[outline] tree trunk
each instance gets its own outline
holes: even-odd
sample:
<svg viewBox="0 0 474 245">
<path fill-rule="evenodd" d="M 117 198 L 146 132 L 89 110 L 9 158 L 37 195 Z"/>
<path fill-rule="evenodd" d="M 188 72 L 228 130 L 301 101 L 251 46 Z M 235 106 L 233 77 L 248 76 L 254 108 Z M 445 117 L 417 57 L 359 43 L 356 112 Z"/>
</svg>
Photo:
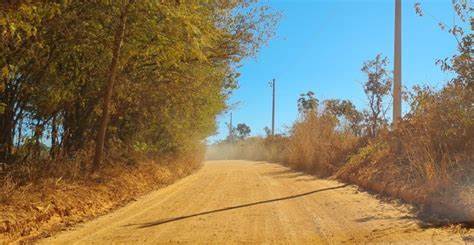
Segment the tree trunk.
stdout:
<svg viewBox="0 0 474 245">
<path fill-rule="evenodd" d="M 0 87 L 0 104 L 3 104 L 5 107 L 3 113 L 0 113 L 0 162 L 8 162 L 12 151 L 13 138 L 12 133 L 13 133 L 14 121 L 13 104 L 11 101 L 11 94 L 9 91 L 9 80 L 6 78 L 4 78 L 3 83 Z"/>
<path fill-rule="evenodd" d="M 50 154 L 51 158 L 55 158 L 58 148 L 58 137 L 57 118 L 57 114 L 53 115 L 51 125 L 51 143 Z"/>
<path fill-rule="evenodd" d="M 17 136 L 18 134 L 17 142 L 16 146 L 17 150 L 21 147 L 22 141 L 23 134 L 22 136 L 23 130 L 23 115 L 21 111 L 18 121 L 18 132 Z"/>
<path fill-rule="evenodd" d="M 43 134 L 44 127 L 43 124 L 40 119 L 37 119 L 37 121 L 34 129 L 34 133 L 33 138 L 34 136 L 34 142 L 33 155 L 35 159 L 39 159 L 41 157 L 41 153 L 42 147 L 40 140 Z"/>
<path fill-rule="evenodd" d="M 12 151 L 13 139 L 13 135 L 14 122 L 13 124 L 14 117 L 12 109 L 10 105 L 7 105 L 7 107 L 4 112 L 0 119 L 0 162 L 7 162 L 11 159 L 10 158 Z"/>
<path fill-rule="evenodd" d="M 375 114 L 373 119 L 372 126 L 372 138 L 375 138 L 377 134 L 377 122 L 378 116 L 376 115 Z"/>
<path fill-rule="evenodd" d="M 121 11 L 119 24 L 115 32 L 112 59 L 109 69 L 108 78 L 106 88 L 103 99 L 102 111 L 102 115 L 100 125 L 97 134 L 96 141 L 95 154 L 93 162 L 93 171 L 97 170 L 100 166 L 102 161 L 103 155 L 103 151 L 106 133 L 107 128 L 110 115 L 109 109 L 112 97 L 114 85 L 116 78 L 117 71 L 121 48 L 123 41 L 125 31 L 126 27 L 127 15 L 128 9 L 131 2 L 128 2 Z"/>
</svg>

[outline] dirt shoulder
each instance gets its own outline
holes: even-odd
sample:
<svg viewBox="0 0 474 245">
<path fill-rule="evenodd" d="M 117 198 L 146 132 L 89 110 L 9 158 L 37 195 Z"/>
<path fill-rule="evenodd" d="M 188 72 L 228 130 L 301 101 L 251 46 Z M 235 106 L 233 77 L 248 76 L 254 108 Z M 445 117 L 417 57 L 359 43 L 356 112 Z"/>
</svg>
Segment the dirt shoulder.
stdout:
<svg viewBox="0 0 474 245">
<path fill-rule="evenodd" d="M 76 227 L 40 242 L 44 244 L 65 244 L 69 243 L 88 244 L 133 243 L 137 244 L 178 243 L 202 244 L 211 242 L 216 243 L 263 243 L 296 244 L 384 243 L 428 243 L 463 244 L 473 240 L 474 234 L 472 230 L 448 228 L 428 228 L 414 216 L 409 205 L 383 202 L 368 193 L 360 192 L 357 187 L 330 180 L 324 180 L 275 164 L 261 162 L 239 161 L 213 161 L 206 163 L 202 169 L 174 184 L 144 196 L 117 211 Z"/>
<path fill-rule="evenodd" d="M 72 225 L 90 220 L 101 215 L 105 214 L 134 200 L 145 193 L 164 187 L 193 172 L 201 165 L 194 163 L 176 163 L 160 164 L 152 162 L 148 162 L 127 166 L 115 166 L 102 171 L 97 177 L 81 181 L 67 181 L 60 179 L 45 179 L 38 183 L 34 183 L 17 188 L 9 193 L 0 203 L 0 244 L 7 243 L 28 243 L 46 237 Z"/>
</svg>

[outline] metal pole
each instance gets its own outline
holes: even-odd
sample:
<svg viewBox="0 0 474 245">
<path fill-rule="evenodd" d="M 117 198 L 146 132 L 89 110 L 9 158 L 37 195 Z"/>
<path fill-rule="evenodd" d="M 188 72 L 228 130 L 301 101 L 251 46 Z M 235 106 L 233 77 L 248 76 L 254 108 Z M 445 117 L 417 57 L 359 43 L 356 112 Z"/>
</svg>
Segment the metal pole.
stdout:
<svg viewBox="0 0 474 245">
<path fill-rule="evenodd" d="M 276 82 L 274 78 L 272 81 L 273 94 L 272 99 L 272 136 L 274 136 L 275 128 L 275 82 Z"/>
<path fill-rule="evenodd" d="M 401 86 L 402 70 L 401 63 L 402 65 L 401 58 L 402 53 L 401 50 L 401 30 L 402 26 L 401 17 L 401 0 L 395 0 L 395 33 L 394 56 L 394 73 L 393 96 L 393 125 L 394 129 L 398 128 L 399 122 L 401 118 Z"/>
</svg>

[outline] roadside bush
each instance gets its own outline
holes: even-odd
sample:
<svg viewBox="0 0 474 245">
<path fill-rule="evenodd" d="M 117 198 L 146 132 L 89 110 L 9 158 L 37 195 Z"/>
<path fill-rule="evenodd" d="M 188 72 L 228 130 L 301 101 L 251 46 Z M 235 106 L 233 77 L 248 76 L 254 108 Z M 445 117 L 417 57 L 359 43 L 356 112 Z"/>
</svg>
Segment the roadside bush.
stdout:
<svg viewBox="0 0 474 245">
<path fill-rule="evenodd" d="M 286 150 L 288 164 L 295 168 L 312 172 L 324 176 L 328 176 L 338 169 L 345 161 L 349 154 L 353 151 L 358 142 L 358 138 L 350 133 L 345 131 L 337 131 L 338 122 L 336 118 L 328 114 L 318 115 L 315 112 L 304 116 L 302 120 L 294 124 L 289 139 L 287 151 Z"/>
</svg>

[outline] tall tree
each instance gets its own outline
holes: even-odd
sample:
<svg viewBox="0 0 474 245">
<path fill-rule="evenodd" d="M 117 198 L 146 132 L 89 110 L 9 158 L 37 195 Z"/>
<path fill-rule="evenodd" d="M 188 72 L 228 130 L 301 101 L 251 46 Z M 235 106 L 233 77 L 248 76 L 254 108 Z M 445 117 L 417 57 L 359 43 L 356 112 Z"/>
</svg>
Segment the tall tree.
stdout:
<svg viewBox="0 0 474 245">
<path fill-rule="evenodd" d="M 97 135 L 95 153 L 94 157 L 93 164 L 94 169 L 99 169 L 103 156 L 103 151 L 107 128 L 110 117 L 110 113 L 109 109 L 115 84 L 121 51 L 123 41 L 126 28 L 128 13 L 130 6 L 135 1 L 131 0 L 127 0 L 122 8 L 121 8 L 118 25 L 115 31 L 113 47 L 112 58 L 109 69 L 107 83 L 105 91 L 103 98 L 102 115 Z"/>
</svg>

